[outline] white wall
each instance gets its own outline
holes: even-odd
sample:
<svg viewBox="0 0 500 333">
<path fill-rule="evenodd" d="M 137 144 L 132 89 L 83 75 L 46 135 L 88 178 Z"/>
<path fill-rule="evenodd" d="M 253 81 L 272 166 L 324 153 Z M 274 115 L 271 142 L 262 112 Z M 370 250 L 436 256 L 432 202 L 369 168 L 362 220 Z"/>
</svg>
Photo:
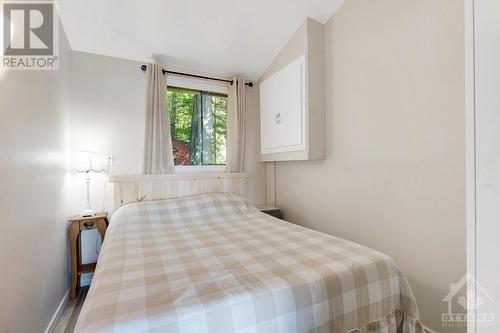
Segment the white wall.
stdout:
<svg viewBox="0 0 500 333">
<path fill-rule="evenodd" d="M 351 0 L 346 2 L 324 27 L 325 40 L 327 157 L 324 161 L 290 162 L 276 162 L 276 199 L 287 220 L 315 229 L 352 240 L 384 252 L 393 257 L 409 280 L 417 298 L 424 324 L 440 332 L 458 332 L 457 328 L 447 330 L 441 327 L 441 314 L 447 311 L 446 303 L 442 302 L 448 291 L 449 284 L 457 282 L 466 272 L 465 208 L 464 70 L 464 15 L 463 2 L 454 0 L 371 0 Z M 280 54 L 265 75 L 286 64 L 286 55 Z"/>
<path fill-rule="evenodd" d="M 258 85 L 255 85 L 251 88 L 247 88 L 246 110 L 247 112 L 247 135 L 246 140 L 244 170 L 249 175 L 248 190 L 248 196 L 251 202 L 255 204 L 262 204 L 266 203 L 266 174 L 265 163 L 260 162 L 260 117 L 259 94 Z"/>
<path fill-rule="evenodd" d="M 85 150 L 93 150 L 101 155 L 114 155 L 114 164 L 111 170 L 112 174 L 142 174 L 144 146 L 146 76 L 140 69 L 141 63 L 122 59 L 80 52 L 73 52 L 72 60 L 71 95 L 72 108 L 71 113 L 71 142 L 72 162 L 76 159 L 78 152 Z M 91 205 L 99 211 L 112 211 L 112 185 L 108 184 L 104 206 L 103 203 L 105 178 L 104 174 L 92 174 L 91 179 Z M 86 206 L 86 188 L 84 175 L 74 173 L 72 178 L 71 209 L 73 214 L 77 214 Z M 96 243 L 99 250 L 100 239 L 96 230 L 84 232 L 82 236 L 82 256 L 83 262 L 93 262 L 97 260 Z"/>
<path fill-rule="evenodd" d="M 70 216 L 69 191 L 70 180 L 69 149 L 70 134 L 69 129 L 71 52 L 63 30 L 60 25 L 59 51 L 60 65 L 59 71 L 21 71 L 0 73 L 0 210 L 2 217 L 0 221 L 0 312 L 0 332 L 31 333 L 44 331 L 69 287 L 67 220 Z"/>
<path fill-rule="evenodd" d="M 72 99 L 71 133 L 72 141 L 71 150 L 74 157 L 80 150 L 93 150 L 100 153 L 114 156 L 114 165 L 111 170 L 111 175 L 142 174 L 144 147 L 146 84 L 146 74 L 140 70 L 141 63 L 128 60 L 81 52 L 73 52 L 72 63 L 71 95 Z M 249 195 L 252 201 L 258 204 L 265 202 L 265 175 L 264 164 L 259 162 L 260 141 L 259 126 L 258 91 L 257 87 L 247 88 L 247 104 L 249 129 L 247 140 L 247 151 L 244 170 L 250 174 Z M 112 184 L 106 194 L 106 203 L 103 208 L 104 175 L 99 174 L 92 177 L 92 204 L 96 209 L 112 211 Z M 76 214 L 85 207 L 85 181 L 83 176 L 74 174 L 73 179 L 72 204 L 72 212 Z M 83 256 L 85 262 L 95 261 L 97 257 L 95 250 L 97 231 L 86 231 L 82 241 L 84 245 Z"/>
<path fill-rule="evenodd" d="M 71 122 L 72 152 L 74 158 L 81 150 L 93 150 L 101 154 L 114 156 L 113 174 L 137 174 L 142 172 L 144 144 L 146 77 L 139 67 L 141 63 L 127 60 L 73 51 L 72 62 L 71 93 L 72 112 Z M 72 210 L 76 213 L 85 207 L 85 186 L 84 177 L 73 176 L 77 182 L 72 202 Z M 102 206 L 103 190 L 103 175 L 94 175 L 95 180 L 92 184 L 92 205 L 97 209 L 110 208 Z"/>
</svg>

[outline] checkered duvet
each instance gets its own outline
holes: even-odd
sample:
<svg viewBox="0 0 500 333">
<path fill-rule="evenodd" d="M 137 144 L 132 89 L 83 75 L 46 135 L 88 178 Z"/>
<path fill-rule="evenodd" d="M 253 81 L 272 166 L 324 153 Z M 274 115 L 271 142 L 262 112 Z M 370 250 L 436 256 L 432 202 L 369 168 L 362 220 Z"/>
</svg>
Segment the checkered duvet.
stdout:
<svg viewBox="0 0 500 333">
<path fill-rule="evenodd" d="M 191 332 L 195 333 L 254 332 L 388 332 L 419 333 L 423 331 L 414 297 L 407 281 L 391 258 L 379 252 L 352 242 L 285 222 L 264 214 L 240 197 L 227 194 L 208 194 L 176 199 L 133 203 L 120 208 L 114 214 L 101 250 L 95 274 L 74 332 Z"/>
</svg>

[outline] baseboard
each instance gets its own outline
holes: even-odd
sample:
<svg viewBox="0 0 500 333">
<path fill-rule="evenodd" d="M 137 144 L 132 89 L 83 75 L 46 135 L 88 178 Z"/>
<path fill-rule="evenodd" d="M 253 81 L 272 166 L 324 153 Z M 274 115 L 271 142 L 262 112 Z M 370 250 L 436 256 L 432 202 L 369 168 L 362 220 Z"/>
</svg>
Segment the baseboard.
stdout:
<svg viewBox="0 0 500 333">
<path fill-rule="evenodd" d="M 51 333 L 54 331 L 56 323 L 57 323 L 62 311 L 69 300 L 69 288 L 68 290 L 65 294 L 56 310 L 49 323 L 46 329 L 45 328 L 45 333 Z"/>
</svg>

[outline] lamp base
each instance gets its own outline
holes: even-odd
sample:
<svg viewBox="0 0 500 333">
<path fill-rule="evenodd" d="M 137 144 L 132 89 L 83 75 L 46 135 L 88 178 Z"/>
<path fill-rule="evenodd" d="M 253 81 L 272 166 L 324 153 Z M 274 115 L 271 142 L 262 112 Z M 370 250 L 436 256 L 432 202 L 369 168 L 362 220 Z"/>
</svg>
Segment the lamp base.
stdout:
<svg viewBox="0 0 500 333">
<path fill-rule="evenodd" d="M 96 214 L 96 210 L 91 208 L 88 208 L 80 212 L 80 217 L 88 217 L 95 216 Z"/>
</svg>

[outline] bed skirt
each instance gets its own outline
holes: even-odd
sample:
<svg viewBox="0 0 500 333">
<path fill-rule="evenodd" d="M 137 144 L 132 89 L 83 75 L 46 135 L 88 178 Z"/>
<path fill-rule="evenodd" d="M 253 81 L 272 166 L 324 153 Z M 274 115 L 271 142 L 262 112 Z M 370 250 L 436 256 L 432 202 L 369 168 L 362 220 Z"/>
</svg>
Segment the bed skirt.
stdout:
<svg viewBox="0 0 500 333">
<path fill-rule="evenodd" d="M 390 314 L 376 321 L 371 322 L 364 326 L 354 330 L 347 332 L 350 333 L 424 333 L 423 327 L 419 320 L 417 320 L 407 315 L 403 311 L 397 310 Z"/>
</svg>

